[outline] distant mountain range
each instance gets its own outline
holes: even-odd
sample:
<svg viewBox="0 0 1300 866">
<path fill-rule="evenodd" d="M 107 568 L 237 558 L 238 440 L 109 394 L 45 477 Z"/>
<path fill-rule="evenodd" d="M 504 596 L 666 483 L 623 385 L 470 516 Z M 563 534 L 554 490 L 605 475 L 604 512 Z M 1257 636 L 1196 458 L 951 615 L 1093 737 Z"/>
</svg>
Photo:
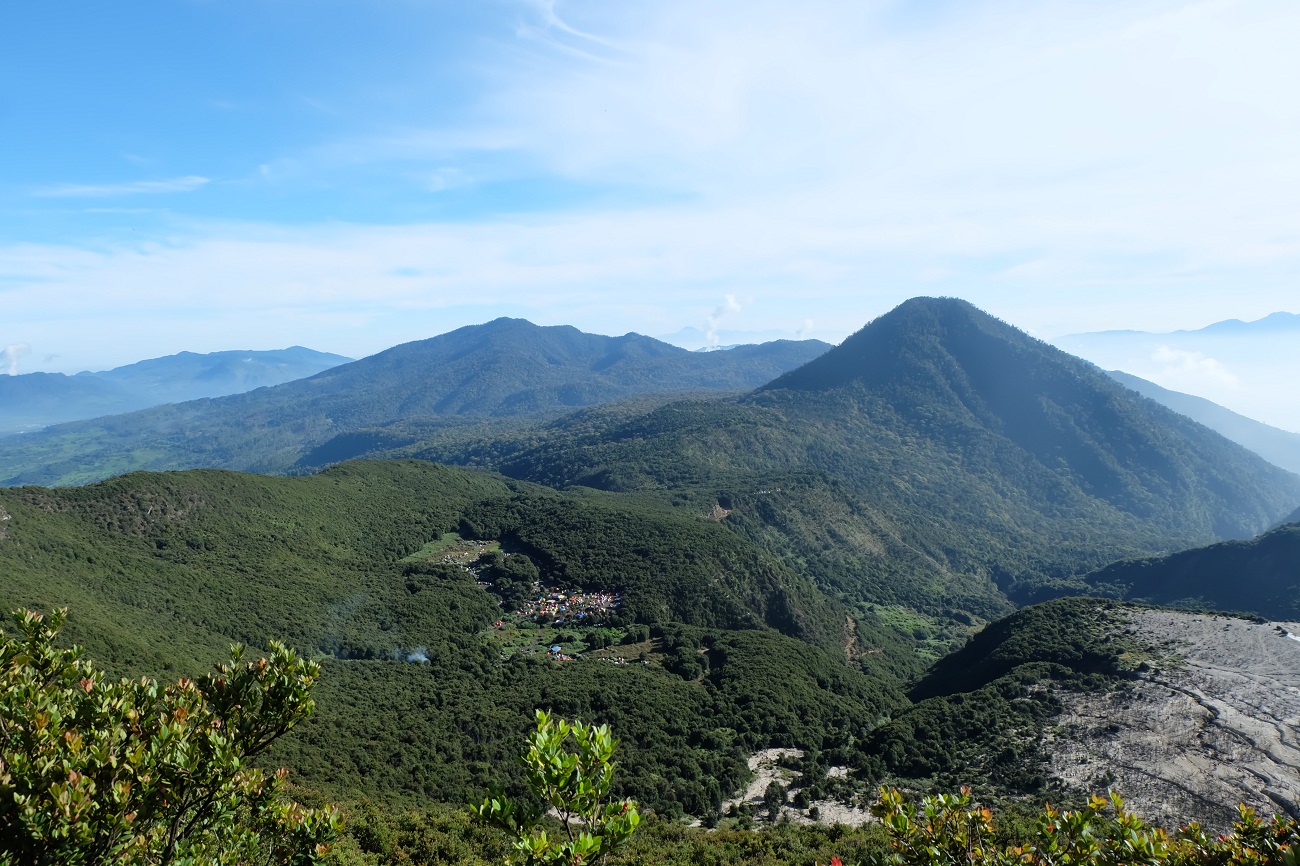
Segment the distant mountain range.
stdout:
<svg viewBox="0 0 1300 866">
<path fill-rule="evenodd" d="M 504 318 L 238 395 L 183 402 L 0 439 L 0 597 L 9 608 L 73 609 L 66 637 L 86 646 L 115 674 L 168 676 L 204 669 L 231 640 L 257 644 L 274 635 L 324 661 L 313 720 L 276 746 L 312 797 L 368 798 L 396 809 L 480 798 L 490 783 L 519 786 L 522 770 L 510 760 L 535 708 L 611 724 L 628 747 L 619 760 L 627 791 L 673 819 L 687 814 L 724 825 L 724 802 L 746 777 L 746 759 L 760 749 L 797 748 L 803 813 L 807 804 L 870 797 L 881 785 L 950 790 L 972 782 L 980 796 L 1024 793 L 1054 801 L 1109 784 L 1114 776 L 1094 754 L 1085 773 L 1079 754 L 1167 734 L 1161 718 L 1193 733 L 1158 754 L 1186 754 L 1173 786 L 1252 774 L 1235 732 L 1294 717 L 1293 703 L 1275 703 L 1295 678 L 1261 678 L 1287 627 L 1161 610 L 1158 616 L 1121 598 L 1300 617 L 1300 478 L 1099 370 L 957 299 L 916 298 L 877 318 L 841 344 L 783 342 L 692 353 L 643 336 L 604 337 Z M 1227 703 L 1236 721 L 1225 737 L 1182 725 L 1189 712 L 1204 726 L 1218 723 L 1186 697 L 1207 694 L 1175 656 L 1188 653 L 1190 629 L 1222 675 L 1244 684 L 1251 703 Z M 1169 810 L 1173 819 L 1231 820 L 1237 792 L 1202 785 L 1201 801 Z M 1247 780 L 1242 796 L 1267 808 L 1272 776 Z M 1133 791 L 1142 808 L 1166 801 L 1170 787 Z M 1265 759 L 1284 729 L 1253 750 Z"/>
<path fill-rule="evenodd" d="M 902 599 L 935 612 L 946 604 L 987 616 L 997 611 L 998 600 L 1066 580 L 1118 558 L 1255 535 L 1292 510 L 1300 499 L 1300 480 L 1234 443 L 1114 382 L 1100 370 L 957 300 L 920 298 L 904 303 L 820 357 L 739 398 L 672 403 L 644 413 L 590 414 L 521 436 L 518 448 L 485 463 L 513 476 L 557 487 L 579 485 L 617 491 L 710 490 L 720 497 L 737 529 L 789 551 L 849 595 Z M 454 462 L 486 449 L 436 445 L 404 452 Z"/>
<path fill-rule="evenodd" d="M 1206 399 L 1166 389 L 1138 377 L 1119 371 L 1109 371 L 1109 375 L 1123 385 L 1213 430 L 1256 453 L 1275 465 L 1300 475 L 1300 434 L 1285 431 L 1240 415 Z"/>
<path fill-rule="evenodd" d="M 355 430 L 418 422 L 437 427 L 494 419 L 549 417 L 572 409 L 647 394 L 677 394 L 747 390 L 824 353 L 830 346 L 817 341 L 782 341 L 712 353 L 696 353 L 636 334 L 614 337 L 587 334 L 569 326 L 540 327 L 523 320 L 504 318 L 394 348 L 313 376 L 253 392 L 159 407 L 123 415 L 56 426 L 18 440 L 0 441 L 0 484 L 63 484 L 88 482 L 133 469 L 216 467 L 265 472 L 286 472 L 305 453 L 329 439 Z"/>
<path fill-rule="evenodd" d="M 782 342 L 697 354 L 642 336 L 605 337 L 505 318 L 403 346 L 304 379 L 257 391 L 59 426 L 0 444 L 0 477 L 8 485 L 81 483 L 132 469 L 228 468 L 261 472 L 309 471 L 335 460 L 361 456 L 414 456 L 483 466 L 554 487 L 581 485 L 615 491 L 683 490 L 731 511 L 730 524 L 772 549 L 802 556 L 817 575 L 853 594 L 996 617 L 1010 608 L 1007 598 L 1078 576 L 1119 558 L 1149 555 L 1222 539 L 1251 537 L 1291 512 L 1300 501 L 1300 480 L 1184 417 L 1135 394 L 1092 367 L 958 300 L 918 298 L 879 318 L 835 348 L 816 342 Z M 677 394 L 691 399 L 586 409 L 568 418 L 565 411 L 649 394 Z"/>
<path fill-rule="evenodd" d="M 728 349 L 743 345 L 771 342 L 781 340 L 799 339 L 793 331 L 775 329 L 759 330 L 745 330 L 720 328 L 710 332 L 694 327 L 685 327 L 675 332 L 657 337 L 662 341 L 695 351 L 705 350 Z"/>
<path fill-rule="evenodd" d="M 352 360 L 346 357 L 297 346 L 286 349 L 267 351 L 227 351 L 204 354 L 185 352 L 97 372 L 84 372 L 71 376 L 55 373 L 33 373 L 0 377 L 0 434 L 30 431 L 54 424 L 121 413 L 164 404 L 235 394 L 306 377 Z"/>
<path fill-rule="evenodd" d="M 1300 433 L 1300 394 L 1294 384 L 1300 380 L 1300 314 L 1278 312 L 1256 321 L 1225 320 L 1199 329 L 1160 333 L 1126 330 L 1073 334 L 1053 340 L 1054 345 L 1108 369 L 1121 370 L 1172 390 L 1203 397 L 1232 410 L 1284 430 Z"/>
<path fill-rule="evenodd" d="M 1183 329 L 1167 332 L 1151 332 L 1127 329 L 1121 329 L 1068 335 L 1061 339 L 1090 338 L 1111 338 L 1122 339 L 1135 335 L 1143 337 L 1168 338 L 1186 338 L 1246 335 L 1255 336 L 1276 333 L 1290 335 L 1300 334 L 1300 314 L 1279 311 L 1257 320 L 1247 321 L 1232 319 L 1217 322 L 1198 329 Z"/>
</svg>

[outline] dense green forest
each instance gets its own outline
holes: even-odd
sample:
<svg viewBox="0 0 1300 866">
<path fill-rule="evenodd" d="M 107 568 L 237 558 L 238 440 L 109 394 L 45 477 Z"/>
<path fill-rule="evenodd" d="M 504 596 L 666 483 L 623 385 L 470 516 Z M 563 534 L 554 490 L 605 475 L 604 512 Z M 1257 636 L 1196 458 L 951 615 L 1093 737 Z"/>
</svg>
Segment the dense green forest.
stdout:
<svg viewBox="0 0 1300 866">
<path fill-rule="evenodd" d="M 834 350 L 792 343 L 755 358 L 702 363 L 641 337 L 603 338 L 506 320 L 396 350 L 278 389 L 62 429 L 0 456 L 0 475 L 71 483 L 138 466 L 210 462 L 285 475 L 207 469 L 126 473 L 80 487 L 16 486 L 0 489 L 0 600 L 7 608 L 72 609 L 65 633 L 116 674 L 173 678 L 205 671 L 235 640 L 257 648 L 276 638 L 321 664 L 316 713 L 276 745 L 266 760 L 287 765 L 305 803 L 342 802 L 353 820 L 341 854 L 345 862 L 471 862 L 501 844 L 454 809 L 495 787 L 526 797 L 524 771 L 512 760 L 537 708 L 613 727 L 621 742 L 616 794 L 637 798 L 652 816 L 624 862 L 809 862 L 885 851 L 880 831 L 765 825 L 754 805 L 724 806 L 750 777 L 749 756 L 762 749 L 788 748 L 767 816 L 791 804 L 802 821 L 817 802 L 864 806 L 886 784 L 934 794 L 971 784 L 984 799 L 1011 803 L 1079 797 L 1054 785 L 1045 767 L 1044 734 L 1068 691 L 1119 691 L 1158 651 L 1123 627 L 1132 600 L 1296 617 L 1295 524 L 1247 540 L 1295 514 L 1300 481 L 1222 438 L 1117 385 L 1103 373 L 955 300 L 918 299 L 881 318 Z M 730 395 L 665 395 L 668 382 L 687 390 L 731 388 Z M 689 817 L 718 832 L 693 834 L 675 821 Z M 512 364 L 529 372 L 511 385 Z"/>
<path fill-rule="evenodd" d="M 928 660 L 945 652 L 937 620 L 876 603 L 851 610 L 710 514 L 644 497 L 591 492 L 566 494 L 486 473 L 415 460 L 347 463 L 312 477 L 276 478 L 209 470 L 159 474 L 137 473 L 78 489 L 18 488 L 0 492 L 5 605 L 73 609 L 68 635 L 123 673 L 202 671 L 235 639 L 256 646 L 276 635 L 324 661 L 317 715 L 277 749 L 301 782 L 325 795 L 350 800 L 362 795 L 390 804 L 467 801 L 493 782 L 519 786 L 509 759 L 534 707 L 610 723 L 625 740 L 621 787 L 662 815 L 709 815 L 746 778 L 746 755 L 775 745 L 804 749 L 810 796 L 862 797 L 884 781 L 938 790 L 978 777 L 992 795 L 1043 791 L 1037 739 L 1056 706 L 1047 681 L 1059 688 L 1112 688 L 1147 650 L 1116 634 L 1113 603 L 1067 598 L 1025 610 L 990 626 L 916 680 Z M 562 623 L 509 616 L 531 579 L 575 593 L 616 592 L 622 601 L 597 623 Z M 830 786 L 818 781 L 832 764 L 858 768 L 855 778 Z M 465 560 L 427 554 L 431 541 L 480 552 Z M 557 661 L 551 645 L 577 660 Z"/>
<path fill-rule="evenodd" d="M 1250 540 L 1226 542 L 1174 553 L 1167 556 L 1117 562 L 1089 574 L 1084 579 L 1093 594 L 1181 607 L 1251 611 L 1269 618 L 1294 621 L 1300 618 L 1300 523 L 1291 522 Z"/>
<path fill-rule="evenodd" d="M 730 512 L 725 523 L 845 599 L 911 604 L 930 614 L 992 618 L 1018 602 L 1089 590 L 1081 576 L 1118 559 L 1161 554 L 1226 538 L 1249 538 L 1289 513 L 1300 494 L 1300 480 L 1181 416 L 1118 385 L 1097 368 L 1047 346 L 960 301 L 917 299 L 882 317 L 833 350 L 750 394 L 734 398 L 675 401 L 646 410 L 625 406 L 594 409 L 542 426 L 484 439 L 441 438 L 386 453 L 493 467 L 508 475 L 560 488 L 586 487 L 656 496 L 666 502 L 715 501 Z"/>
<path fill-rule="evenodd" d="M 562 494 L 494 476 L 416 461 L 349 463 L 308 478 L 274 478 L 208 470 L 157 475 L 137 473 L 78 489 L 17 488 L 2 492 L 6 607 L 72 607 L 68 635 L 124 673 L 202 671 L 233 639 L 256 646 L 275 636 L 325 660 L 317 716 L 280 748 L 305 783 L 334 795 L 463 801 L 508 765 L 515 738 L 537 706 L 614 723 L 628 743 L 624 784 L 663 814 L 706 813 L 745 777 L 748 752 L 771 744 L 832 749 L 859 738 L 905 701 L 901 684 L 923 663 L 916 638 L 870 616 L 853 622 L 852 640 L 878 650 L 865 665 L 845 665 L 846 610 L 769 556 L 708 518 L 637 500 Z M 539 582 L 573 591 L 617 591 L 623 602 L 597 625 L 520 622 L 500 629 L 499 583 L 535 569 Z M 511 554 L 481 568 L 417 556 L 427 543 L 449 533 L 496 542 Z M 563 663 L 551 659 L 550 644 L 583 658 Z"/>
</svg>

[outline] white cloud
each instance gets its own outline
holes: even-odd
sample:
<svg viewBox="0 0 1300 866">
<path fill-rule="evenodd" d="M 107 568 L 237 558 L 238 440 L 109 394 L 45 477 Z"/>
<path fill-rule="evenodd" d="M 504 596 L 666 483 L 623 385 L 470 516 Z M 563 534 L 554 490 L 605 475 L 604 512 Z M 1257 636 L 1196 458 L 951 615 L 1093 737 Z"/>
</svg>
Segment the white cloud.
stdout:
<svg viewBox="0 0 1300 866">
<path fill-rule="evenodd" d="M 0 352 L 0 366 L 4 367 L 7 375 L 13 376 L 21 374 L 20 363 L 22 358 L 31 352 L 31 346 L 25 342 L 6 345 Z"/>
<path fill-rule="evenodd" d="M 161 194 L 187 192 L 197 190 L 210 182 L 208 178 L 197 176 L 187 176 L 165 180 L 92 185 L 82 184 L 62 184 L 41 188 L 34 191 L 33 195 L 40 197 L 68 198 L 77 197 L 105 197 L 142 194 Z"/>
<path fill-rule="evenodd" d="M 347 162 L 425 161 L 437 166 L 430 187 L 445 188 L 457 167 L 490 158 L 497 176 L 546 172 L 581 183 L 627 185 L 654 190 L 675 203 L 661 212 L 690 225 L 740 214 L 738 226 L 708 228 L 710 239 L 781 224 L 789 235 L 778 270 L 799 291 L 798 278 L 824 284 L 875 272 L 905 273 L 914 293 L 939 276 L 958 288 L 976 283 L 989 299 L 1076 293 L 1099 305 L 1131 302 L 1137 286 L 1167 308 L 1197 280 L 1213 282 L 1225 314 L 1221 281 L 1263 281 L 1263 271 L 1300 268 L 1300 109 L 1286 83 L 1300 76 L 1300 59 L 1283 34 L 1300 31 L 1300 6 L 1285 0 L 1139 0 L 1077 4 L 993 0 L 926 10 L 901 2 L 751 0 L 557 3 L 523 2 L 526 39 L 496 48 L 490 70 L 476 69 L 487 89 L 467 118 L 322 147 L 312 159 Z M 675 258 L 684 272 L 712 269 L 688 239 L 645 243 L 643 254 Z M 635 232 L 647 218 L 643 208 L 602 204 L 600 237 Z M 504 251 L 514 225 L 499 224 Z M 599 259 L 595 247 L 574 252 Z"/>
<path fill-rule="evenodd" d="M 335 173 L 393 163 L 407 189 L 420 192 L 491 184 L 494 199 L 469 221 L 370 226 L 338 222 L 287 228 L 252 222 L 196 223 L 137 245 L 18 245 L 0 249 L 6 319 L 43 322 L 56 303 L 65 322 L 109 321 L 146 339 L 234 339 L 260 333 L 357 355 L 484 318 L 490 306 L 608 333 L 667 333 L 697 322 L 724 297 L 744 298 L 745 327 L 780 328 L 811 315 L 837 340 L 910 294 L 959 294 L 1019 325 L 1052 333 L 1127 326 L 1160 330 L 1232 317 L 1251 318 L 1290 305 L 1300 262 L 1300 105 L 1290 92 L 1300 66 L 1290 35 L 1300 31 L 1300 5 L 1288 0 L 912 3 L 895 0 L 543 2 L 520 3 L 523 39 L 477 51 L 481 63 L 456 78 L 478 94 L 435 122 L 396 121 L 294 153 L 271 153 L 256 170 L 286 197 Z M 634 205 L 616 194 L 525 217 L 507 216 L 509 181 L 540 179 L 590 188 L 631 186 L 649 192 Z M 44 195 L 100 196 L 198 189 L 205 177 L 128 184 L 49 187 Z M 67 358 L 72 332 L 48 343 Z M 741 314 L 723 304 L 712 318 Z"/>
<path fill-rule="evenodd" d="M 725 296 L 724 302 L 716 308 L 706 319 L 705 335 L 707 348 L 715 348 L 718 344 L 718 325 L 722 318 L 728 314 L 739 313 L 742 308 L 735 295 L 730 293 Z"/>
<path fill-rule="evenodd" d="M 1222 362 L 1199 351 L 1184 350 L 1161 345 L 1152 353 L 1151 360 L 1157 366 L 1155 375 L 1159 381 L 1179 383 L 1176 389 L 1195 392 L 1217 387 L 1236 387 L 1240 380 Z"/>
</svg>

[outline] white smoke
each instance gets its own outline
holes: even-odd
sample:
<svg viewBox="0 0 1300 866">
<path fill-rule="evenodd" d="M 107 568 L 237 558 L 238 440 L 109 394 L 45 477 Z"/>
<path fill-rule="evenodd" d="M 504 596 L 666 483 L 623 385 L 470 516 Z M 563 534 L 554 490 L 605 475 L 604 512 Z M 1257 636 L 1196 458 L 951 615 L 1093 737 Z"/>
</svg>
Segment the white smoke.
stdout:
<svg viewBox="0 0 1300 866">
<path fill-rule="evenodd" d="M 5 346 L 0 355 L 0 363 L 5 369 L 7 375 L 15 376 L 20 374 L 20 362 L 22 358 L 31 352 L 31 346 L 26 343 L 16 343 Z"/>
<path fill-rule="evenodd" d="M 405 655 L 405 661 L 412 663 L 428 663 L 429 659 L 427 652 L 427 647 L 422 645 L 414 648 Z"/>
<path fill-rule="evenodd" d="M 806 318 L 803 322 L 802 326 L 796 330 L 796 338 L 800 340 L 809 339 L 814 327 L 814 321 L 810 318 Z"/>
<path fill-rule="evenodd" d="M 723 304 L 718 307 L 706 318 L 706 346 L 710 349 L 716 348 L 718 343 L 717 331 L 719 322 L 724 315 L 739 312 L 742 308 L 734 294 L 727 294 Z"/>
</svg>

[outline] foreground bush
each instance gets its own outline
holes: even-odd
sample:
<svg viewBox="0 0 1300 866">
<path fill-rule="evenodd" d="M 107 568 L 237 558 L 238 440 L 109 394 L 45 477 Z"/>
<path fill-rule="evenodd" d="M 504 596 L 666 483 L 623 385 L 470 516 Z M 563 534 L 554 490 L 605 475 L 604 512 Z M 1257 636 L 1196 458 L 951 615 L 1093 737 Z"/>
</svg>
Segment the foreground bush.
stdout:
<svg viewBox="0 0 1300 866">
<path fill-rule="evenodd" d="M 534 801 L 514 801 L 502 795 L 487 798 L 474 810 L 481 820 L 508 833 L 514 842 L 516 861 L 527 866 L 576 866 L 605 862 L 609 854 L 623 845 L 633 835 L 641 820 L 635 803 L 629 800 L 613 801 L 610 796 L 614 770 L 613 753 L 617 744 L 608 727 L 556 719 L 543 710 L 536 710 L 536 729 L 530 736 L 521 760 Z M 559 831 L 549 831 L 540 824 L 547 810 L 559 820 Z"/>
<path fill-rule="evenodd" d="M 1092 797 L 1086 807 L 1076 811 L 1057 811 L 1048 805 L 1028 837 L 1008 846 L 997 845 L 993 813 L 973 801 L 968 787 L 959 794 L 926 797 L 915 807 L 895 789 L 883 789 L 873 811 L 888 830 L 893 851 L 887 856 L 873 858 L 873 862 L 919 866 L 956 866 L 962 864 L 1045 866 L 1130 866 L 1137 864 L 1233 866 L 1297 866 L 1300 830 L 1294 820 L 1275 817 L 1266 821 L 1257 817 L 1252 809 L 1242 806 L 1232 833 L 1213 837 L 1195 823 L 1172 834 L 1148 825 L 1126 809 L 1120 796 Z"/>
<path fill-rule="evenodd" d="M 284 799 L 285 770 L 267 774 L 249 763 L 314 709 L 310 694 L 320 667 L 274 642 L 269 657 L 245 663 L 241 646 L 232 647 L 232 659 L 198 681 L 187 679 L 163 687 L 149 679 L 113 681 L 81 656 L 79 648 L 62 649 L 53 645 L 67 614 L 62 610 L 46 616 L 30 611 L 14 613 L 17 636 L 0 636 L 0 866 L 12 864 L 150 864 L 312 864 L 324 856 L 339 827 L 334 809 L 308 810 Z"/>
</svg>

